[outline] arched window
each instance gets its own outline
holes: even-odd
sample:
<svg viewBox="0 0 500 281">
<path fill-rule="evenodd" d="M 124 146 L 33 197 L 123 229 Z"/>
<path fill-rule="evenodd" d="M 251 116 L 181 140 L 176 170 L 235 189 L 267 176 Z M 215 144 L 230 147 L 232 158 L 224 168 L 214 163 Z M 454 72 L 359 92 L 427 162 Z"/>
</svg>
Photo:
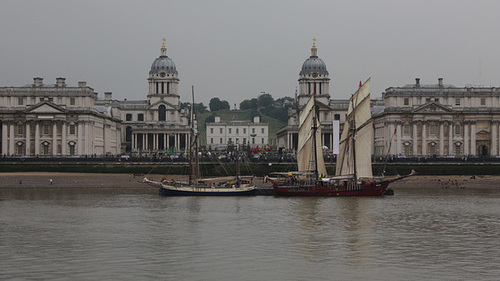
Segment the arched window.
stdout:
<svg viewBox="0 0 500 281">
<path fill-rule="evenodd" d="M 164 105 L 160 105 L 158 108 L 158 121 L 166 121 L 166 107 Z"/>
</svg>

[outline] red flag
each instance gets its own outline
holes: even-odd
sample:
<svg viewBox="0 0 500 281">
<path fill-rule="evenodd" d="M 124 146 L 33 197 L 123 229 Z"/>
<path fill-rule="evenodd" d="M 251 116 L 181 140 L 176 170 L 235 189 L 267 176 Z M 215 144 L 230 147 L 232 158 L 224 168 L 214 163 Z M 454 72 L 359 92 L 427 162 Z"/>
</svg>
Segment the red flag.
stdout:
<svg viewBox="0 0 500 281">
<path fill-rule="evenodd" d="M 359 86 L 360 89 L 362 86 L 362 81 L 360 81 Z"/>
<path fill-rule="evenodd" d="M 397 128 L 395 128 L 394 135 L 396 134 L 397 130 Z"/>
</svg>

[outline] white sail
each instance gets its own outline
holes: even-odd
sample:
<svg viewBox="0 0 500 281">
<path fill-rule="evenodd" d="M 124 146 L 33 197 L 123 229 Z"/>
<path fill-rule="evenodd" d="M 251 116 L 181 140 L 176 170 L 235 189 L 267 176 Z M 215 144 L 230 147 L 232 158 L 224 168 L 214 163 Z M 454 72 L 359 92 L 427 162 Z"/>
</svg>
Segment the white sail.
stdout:
<svg viewBox="0 0 500 281">
<path fill-rule="evenodd" d="M 326 169 L 323 158 L 321 142 L 321 128 L 317 119 L 314 97 L 312 96 L 303 109 L 299 117 L 299 123 L 298 146 L 297 154 L 298 170 L 301 171 L 311 171 L 315 170 L 317 164 L 318 174 L 326 175 Z M 315 138 L 313 135 L 314 122 L 316 122 L 316 127 Z M 316 157 L 313 155 L 316 150 Z"/>
<path fill-rule="evenodd" d="M 337 158 L 336 169 L 336 175 L 341 175 L 356 174 L 356 178 L 367 178 L 372 177 L 371 157 L 372 153 L 373 129 L 371 117 L 370 104 L 369 85 L 370 79 L 368 79 L 350 99 L 348 113 L 340 141 L 340 153 Z"/>
</svg>

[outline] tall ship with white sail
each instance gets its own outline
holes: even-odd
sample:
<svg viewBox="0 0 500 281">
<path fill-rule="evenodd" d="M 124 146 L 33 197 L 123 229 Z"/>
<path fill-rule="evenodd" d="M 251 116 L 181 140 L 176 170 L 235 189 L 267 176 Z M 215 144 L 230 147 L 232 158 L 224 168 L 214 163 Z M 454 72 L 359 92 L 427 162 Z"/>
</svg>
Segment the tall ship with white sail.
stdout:
<svg viewBox="0 0 500 281">
<path fill-rule="evenodd" d="M 328 176 L 323 157 L 321 142 L 321 128 L 318 118 L 318 104 L 314 93 L 299 115 L 299 129 L 297 157 L 298 165 L 298 172 L 276 173 L 271 176 L 275 193 L 279 195 L 298 196 L 379 196 L 385 193 L 390 183 L 412 175 L 400 176 L 389 179 L 383 177 L 374 177 L 372 171 L 372 165 L 371 161 L 373 136 L 373 121 L 371 117 L 369 86 L 370 78 L 364 83 L 359 85 L 359 89 L 350 97 L 347 116 L 340 139 L 339 155 L 337 157 L 335 176 Z"/>
</svg>

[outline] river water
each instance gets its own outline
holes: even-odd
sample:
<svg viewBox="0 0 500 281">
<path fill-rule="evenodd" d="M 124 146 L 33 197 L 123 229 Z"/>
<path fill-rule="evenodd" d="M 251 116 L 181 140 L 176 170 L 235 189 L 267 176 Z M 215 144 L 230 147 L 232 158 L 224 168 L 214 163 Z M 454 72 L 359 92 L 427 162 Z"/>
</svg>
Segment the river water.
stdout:
<svg viewBox="0 0 500 281">
<path fill-rule="evenodd" d="M 439 189 L 406 188 L 395 190 L 396 194 L 388 197 L 328 198 L 290 198 L 266 196 L 246 197 L 159 197 L 155 189 L 85 188 L 40 189 L 0 189 L 0 279 L 49 280 L 498 280 L 500 273 L 500 189 L 481 188 Z"/>
</svg>

